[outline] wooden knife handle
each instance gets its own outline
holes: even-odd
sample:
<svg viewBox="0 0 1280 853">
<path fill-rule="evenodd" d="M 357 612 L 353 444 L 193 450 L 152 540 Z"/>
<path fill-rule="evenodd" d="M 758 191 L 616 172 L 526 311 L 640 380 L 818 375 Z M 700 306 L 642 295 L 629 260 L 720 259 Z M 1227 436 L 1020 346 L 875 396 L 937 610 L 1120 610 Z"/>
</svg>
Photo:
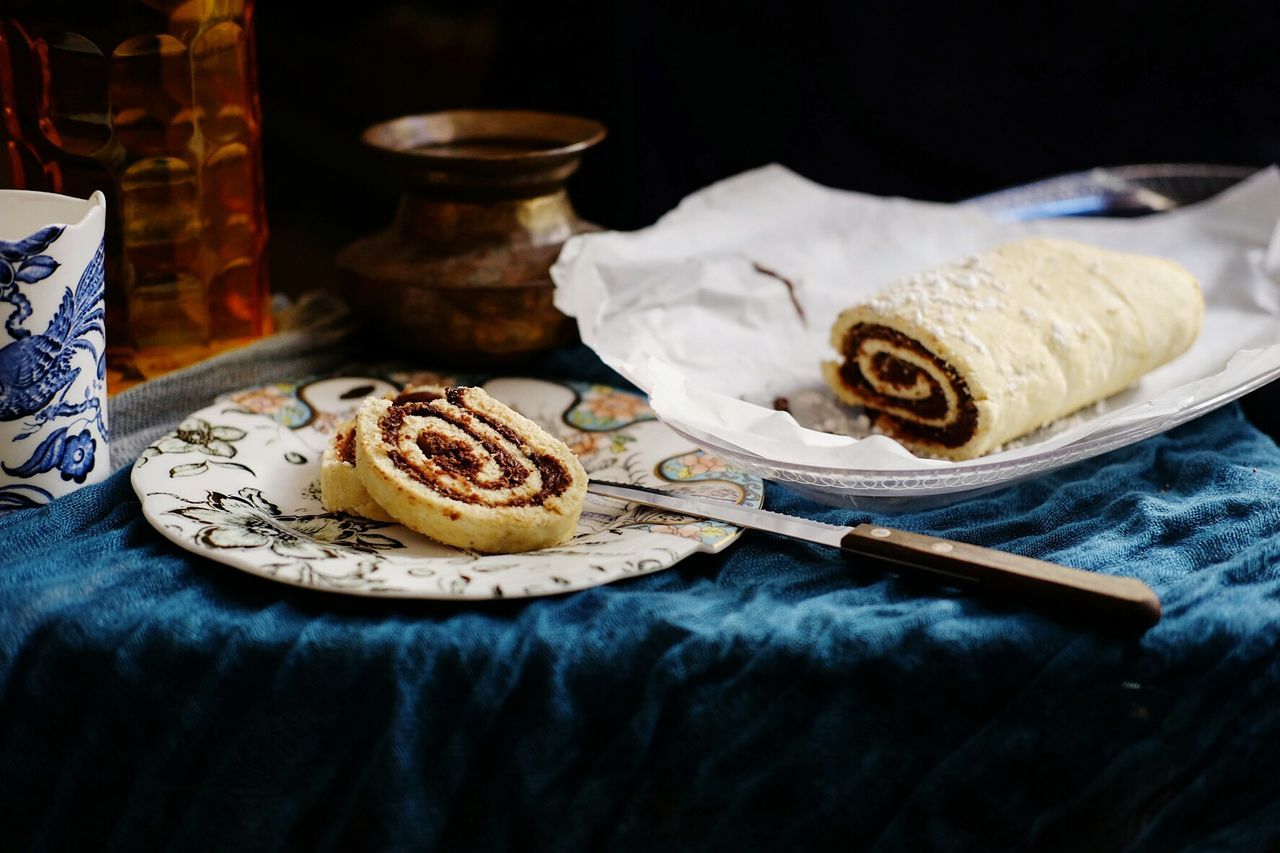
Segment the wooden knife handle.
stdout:
<svg viewBox="0 0 1280 853">
<path fill-rule="evenodd" d="M 868 555 L 894 563 L 911 571 L 944 576 L 965 584 L 977 584 L 986 589 L 1074 615 L 1145 629 L 1157 623 L 1161 614 L 1160 600 L 1151 589 L 1139 580 L 1091 572 L 973 545 L 869 524 L 860 524 L 852 529 L 841 541 L 841 550 L 847 554 Z"/>
</svg>

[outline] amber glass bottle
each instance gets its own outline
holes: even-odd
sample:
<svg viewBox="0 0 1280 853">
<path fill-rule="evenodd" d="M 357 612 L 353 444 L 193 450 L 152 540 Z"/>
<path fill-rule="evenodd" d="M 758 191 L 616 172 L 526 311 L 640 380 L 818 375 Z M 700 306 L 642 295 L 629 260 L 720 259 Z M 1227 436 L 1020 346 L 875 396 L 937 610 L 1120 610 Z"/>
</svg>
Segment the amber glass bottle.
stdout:
<svg viewBox="0 0 1280 853">
<path fill-rule="evenodd" d="M 107 243 L 108 375 L 112 391 L 256 338 L 270 331 L 265 261 L 266 225 L 262 191 L 259 111 L 253 33 L 253 0 L 10 0 L 11 17 L 0 18 L 0 146 L 0 186 L 43 190 L 83 197 L 100 188 L 108 197 Z"/>
</svg>

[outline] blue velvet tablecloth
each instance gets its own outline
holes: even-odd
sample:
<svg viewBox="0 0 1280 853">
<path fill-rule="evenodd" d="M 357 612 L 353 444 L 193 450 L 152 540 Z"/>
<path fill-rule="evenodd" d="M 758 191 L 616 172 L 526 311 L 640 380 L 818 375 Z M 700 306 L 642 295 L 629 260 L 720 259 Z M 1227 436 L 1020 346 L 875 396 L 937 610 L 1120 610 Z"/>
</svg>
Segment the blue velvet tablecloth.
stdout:
<svg viewBox="0 0 1280 853">
<path fill-rule="evenodd" d="M 1164 620 L 1143 636 L 1093 628 L 886 573 L 817 547 L 751 533 L 721 556 L 697 555 L 664 572 L 557 598 L 470 604 L 364 600 L 276 585 L 188 553 L 167 542 L 143 520 L 125 470 L 46 507 L 0 518 L 0 850 L 998 850 L 1261 850 L 1280 846 L 1280 450 L 1232 405 L 1163 436 L 955 506 L 885 519 L 895 525 L 1144 580 L 1164 599 Z M 768 487 L 770 508 L 843 524 L 859 517 Z M 590 353 L 577 348 L 543 363 L 542 370 L 587 379 L 611 378 Z M 133 432 L 172 426 L 191 387 L 166 396 L 172 422 L 113 412 Z"/>
</svg>

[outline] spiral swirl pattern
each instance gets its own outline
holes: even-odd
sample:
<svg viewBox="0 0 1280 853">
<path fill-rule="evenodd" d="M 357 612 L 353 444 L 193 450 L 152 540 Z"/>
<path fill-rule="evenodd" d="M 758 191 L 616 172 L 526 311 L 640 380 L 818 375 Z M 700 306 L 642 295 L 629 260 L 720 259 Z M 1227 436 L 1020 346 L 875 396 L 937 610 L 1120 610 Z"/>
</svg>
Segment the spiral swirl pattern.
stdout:
<svg viewBox="0 0 1280 853">
<path fill-rule="evenodd" d="M 487 551 L 517 551 L 554 544 L 572 535 L 585 495 L 586 473 L 567 447 L 533 423 L 476 388 L 449 388 L 440 400 L 367 400 L 357 419 L 357 469 L 370 494 L 398 520 L 417 531 L 449 544 Z"/>
<path fill-rule="evenodd" d="M 861 323 L 850 329 L 844 340 L 842 351 L 845 360 L 838 370 L 842 383 L 870 409 L 875 412 L 877 426 L 892 435 L 902 435 L 946 447 L 958 447 L 971 439 L 977 429 L 978 413 L 966 383 L 952 367 L 917 341 L 894 329 L 877 324 Z"/>
<path fill-rule="evenodd" d="M 541 505 L 549 498 L 562 495 L 570 483 L 566 466 L 552 454 L 538 452 L 528 447 L 513 427 L 466 403 L 465 388 L 449 389 L 446 405 L 418 402 L 390 406 L 380 421 L 382 437 L 389 457 L 399 470 L 431 490 L 456 501 L 493 507 Z"/>
</svg>

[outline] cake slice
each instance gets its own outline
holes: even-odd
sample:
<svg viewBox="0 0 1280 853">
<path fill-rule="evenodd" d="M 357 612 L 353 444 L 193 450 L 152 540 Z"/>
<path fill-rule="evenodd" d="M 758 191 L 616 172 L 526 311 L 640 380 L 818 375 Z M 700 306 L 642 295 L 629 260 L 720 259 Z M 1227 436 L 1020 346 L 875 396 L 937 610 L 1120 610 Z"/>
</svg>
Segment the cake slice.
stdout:
<svg viewBox="0 0 1280 853">
<path fill-rule="evenodd" d="M 359 477 L 356 467 L 355 442 L 355 418 L 340 423 L 330 443 L 323 454 L 321 466 L 321 501 L 325 509 L 331 512 L 344 512 L 379 521 L 390 521 L 394 520 L 370 496 Z"/>
<path fill-rule="evenodd" d="M 490 553 L 521 552 L 563 543 L 574 534 L 585 500 L 587 475 L 580 462 L 564 444 L 478 387 L 447 388 L 442 399 L 400 401 L 369 397 L 357 412 L 355 434 L 356 471 L 369 495 L 396 520 L 418 532 L 448 545 Z"/>
<path fill-rule="evenodd" d="M 355 416 L 339 424 L 322 457 L 321 470 L 321 501 L 326 510 L 333 512 L 345 512 L 380 521 L 394 521 L 391 517 L 368 493 L 356 470 L 355 431 Z M 426 401 L 441 398 L 445 392 L 442 385 L 407 386 L 396 395 L 387 395 L 397 404 Z"/>
</svg>

